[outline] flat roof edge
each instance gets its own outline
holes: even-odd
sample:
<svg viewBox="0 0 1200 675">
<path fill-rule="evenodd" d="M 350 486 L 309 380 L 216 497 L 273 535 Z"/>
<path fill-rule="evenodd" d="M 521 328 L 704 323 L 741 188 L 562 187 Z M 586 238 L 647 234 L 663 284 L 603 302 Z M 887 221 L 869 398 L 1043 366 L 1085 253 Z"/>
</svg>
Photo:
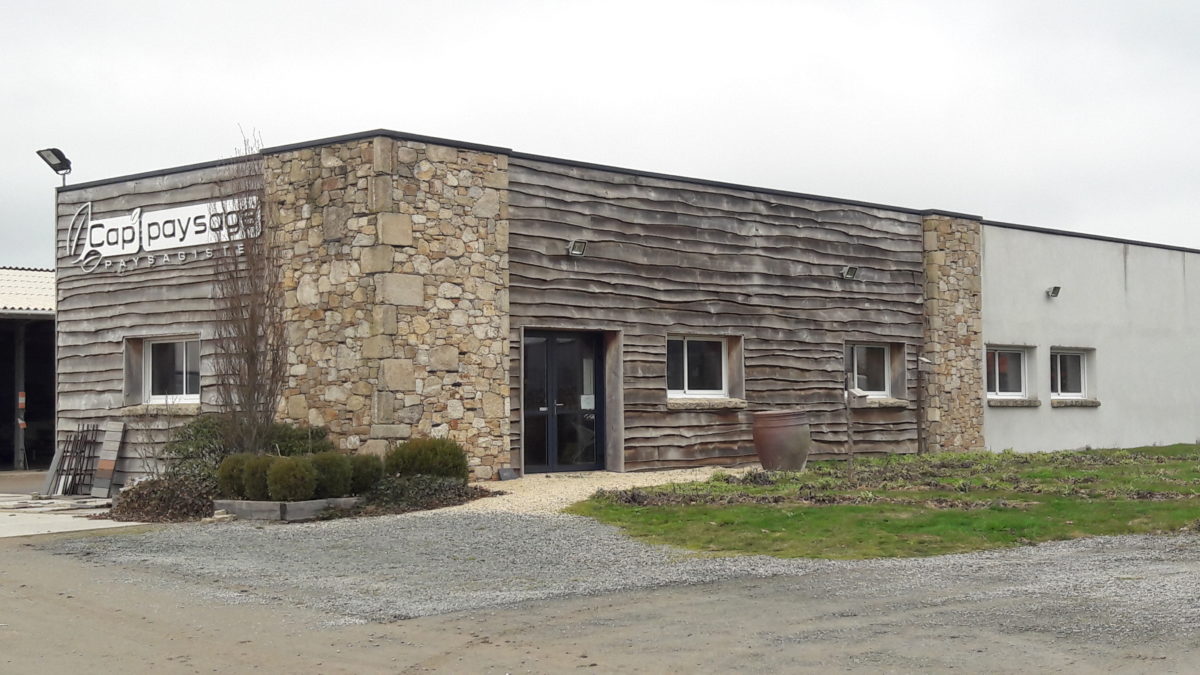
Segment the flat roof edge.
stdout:
<svg viewBox="0 0 1200 675">
<path fill-rule="evenodd" d="M 512 149 L 498 146 L 493 146 L 436 137 L 413 134 L 386 129 L 373 130 L 265 148 L 258 152 L 263 155 L 276 154 L 309 148 L 361 140 L 369 138 L 380 137 L 453 147 L 484 152 L 512 155 Z"/>
<path fill-rule="evenodd" d="M 1078 238 L 1107 242 L 1177 251 L 1187 253 L 1200 254 L 1200 249 L 1167 244 L 1094 234 L 996 221 L 982 220 L 982 225 L 987 226 L 1045 234 Z"/>
<path fill-rule="evenodd" d="M 707 186 L 797 198 L 892 211 L 916 215 L 944 215 L 975 220 L 981 220 L 979 216 L 934 209 L 917 209 L 886 204 L 777 189 L 641 170 L 521 152 L 511 152 L 510 157 L 574 167 L 598 170 L 664 180 L 669 180 Z"/>
<path fill-rule="evenodd" d="M 232 165 L 257 158 L 259 154 L 253 154 L 172 167 L 151 171 L 136 173 L 63 186 L 56 187 L 56 192 L 61 193 L 131 181 L 188 172 L 193 171 Z"/>
</svg>

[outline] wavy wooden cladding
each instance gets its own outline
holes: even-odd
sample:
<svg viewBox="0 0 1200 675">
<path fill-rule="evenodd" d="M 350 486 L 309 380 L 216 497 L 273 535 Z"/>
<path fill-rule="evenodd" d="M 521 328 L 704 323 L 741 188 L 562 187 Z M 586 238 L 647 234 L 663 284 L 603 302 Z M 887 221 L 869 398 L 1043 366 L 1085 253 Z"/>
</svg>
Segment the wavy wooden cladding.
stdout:
<svg viewBox="0 0 1200 675">
<path fill-rule="evenodd" d="M 859 452 L 913 452 L 917 441 L 916 360 L 922 333 L 922 238 L 920 215 L 610 171 L 513 157 L 509 169 L 511 364 L 514 462 L 520 455 L 520 328 L 619 331 L 623 333 L 624 457 L 627 470 L 752 460 L 751 411 L 771 409 L 802 409 L 810 414 L 817 453 L 832 454 L 843 452 L 847 430 L 843 406 L 843 351 L 846 341 L 905 343 L 908 407 L 855 410 L 854 441 Z M 666 334 L 741 336 L 743 342 L 746 410 L 682 411 L 666 409 Z M 585 257 L 566 257 L 565 244 L 573 238 L 588 241 Z M 845 264 L 860 268 L 857 280 L 844 280 L 837 274 Z"/>
<path fill-rule="evenodd" d="M 201 390 L 207 400 L 214 384 L 209 367 L 214 316 L 213 281 L 217 258 L 190 260 L 182 264 L 161 264 L 119 273 L 101 268 L 89 273 L 80 269 L 64 249 L 68 225 L 79 206 L 91 201 L 94 219 L 127 215 L 133 208 L 155 209 L 210 201 L 229 194 L 235 170 L 227 165 L 59 193 L 57 212 L 56 252 L 57 260 L 57 350 L 58 432 L 60 441 L 75 425 L 119 418 L 128 424 L 117 472 L 124 475 L 117 482 L 144 471 L 142 457 L 155 457 L 172 430 L 190 419 L 197 406 L 181 406 L 168 415 L 168 409 L 149 410 L 144 406 L 126 406 L 124 389 L 124 339 L 182 335 L 201 335 Z"/>
</svg>

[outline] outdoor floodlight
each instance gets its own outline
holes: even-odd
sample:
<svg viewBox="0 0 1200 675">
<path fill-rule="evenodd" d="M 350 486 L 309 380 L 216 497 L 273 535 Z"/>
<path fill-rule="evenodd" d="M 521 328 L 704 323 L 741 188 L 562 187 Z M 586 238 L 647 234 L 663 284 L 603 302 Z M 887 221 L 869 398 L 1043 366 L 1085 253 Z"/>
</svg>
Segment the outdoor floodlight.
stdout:
<svg viewBox="0 0 1200 675">
<path fill-rule="evenodd" d="M 59 148 L 49 148 L 37 151 L 38 156 L 54 171 L 61 176 L 65 186 L 66 175 L 70 173 L 72 167 L 71 162 Z"/>
<path fill-rule="evenodd" d="M 853 266 L 843 266 L 839 273 L 842 278 L 852 280 L 856 278 L 860 268 Z"/>
<path fill-rule="evenodd" d="M 1061 290 L 1061 286 L 1054 286 L 1046 289 L 1046 295 L 1051 298 L 1055 298 L 1059 296 Z"/>
<path fill-rule="evenodd" d="M 568 255 L 576 257 L 583 256 L 586 249 L 587 242 L 583 240 L 572 240 L 568 242 L 566 249 Z"/>
</svg>

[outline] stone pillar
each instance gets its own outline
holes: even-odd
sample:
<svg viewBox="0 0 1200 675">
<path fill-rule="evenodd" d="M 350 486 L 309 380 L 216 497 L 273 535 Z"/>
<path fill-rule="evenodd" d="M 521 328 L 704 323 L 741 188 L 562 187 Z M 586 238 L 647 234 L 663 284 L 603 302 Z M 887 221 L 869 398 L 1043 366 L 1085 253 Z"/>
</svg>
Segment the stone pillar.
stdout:
<svg viewBox="0 0 1200 675">
<path fill-rule="evenodd" d="M 265 158 L 266 202 L 275 209 L 286 291 L 289 374 L 280 418 L 296 423 L 327 426 L 334 441 L 344 450 L 382 453 L 390 443 L 419 435 L 453 438 L 465 447 L 476 479 L 491 478 L 495 470 L 508 465 L 508 272 L 507 157 L 500 154 L 378 137 L 272 154 Z"/>
<path fill-rule="evenodd" d="M 983 352 L 981 289 L 981 223 L 975 218 L 933 212 L 923 218 L 925 286 L 925 319 L 923 356 L 931 361 L 924 376 L 924 401 L 923 414 L 925 446 L 929 452 L 978 450 L 984 447 L 983 424 L 984 384 L 982 380 Z"/>
</svg>

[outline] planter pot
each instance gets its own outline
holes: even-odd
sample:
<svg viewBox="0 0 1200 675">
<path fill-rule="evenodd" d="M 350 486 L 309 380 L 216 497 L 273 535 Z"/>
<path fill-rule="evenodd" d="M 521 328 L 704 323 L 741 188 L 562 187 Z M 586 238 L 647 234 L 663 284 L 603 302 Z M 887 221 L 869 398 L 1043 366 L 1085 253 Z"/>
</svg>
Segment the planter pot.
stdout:
<svg viewBox="0 0 1200 675">
<path fill-rule="evenodd" d="M 351 508 L 360 500 L 356 497 L 320 499 L 291 502 L 240 500 L 214 500 L 214 509 L 227 511 L 241 519 L 283 521 L 288 522 L 313 519 L 323 511 L 330 508 L 341 509 Z"/>
<path fill-rule="evenodd" d="M 770 471 L 802 471 L 805 467 L 812 443 L 810 425 L 804 421 L 805 414 L 800 411 L 768 411 L 754 413 L 752 431 L 755 448 L 763 468 Z"/>
</svg>

